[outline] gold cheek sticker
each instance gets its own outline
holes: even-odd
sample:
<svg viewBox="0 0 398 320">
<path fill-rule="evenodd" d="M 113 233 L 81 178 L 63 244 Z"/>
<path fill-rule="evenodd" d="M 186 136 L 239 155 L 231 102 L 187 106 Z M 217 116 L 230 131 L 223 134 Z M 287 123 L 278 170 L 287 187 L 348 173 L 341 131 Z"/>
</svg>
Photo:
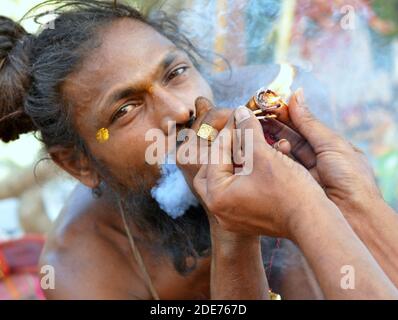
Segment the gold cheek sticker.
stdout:
<svg viewBox="0 0 398 320">
<path fill-rule="evenodd" d="M 109 140 L 109 130 L 105 128 L 102 128 L 98 130 L 96 134 L 96 138 L 99 143 L 104 143 Z"/>
</svg>

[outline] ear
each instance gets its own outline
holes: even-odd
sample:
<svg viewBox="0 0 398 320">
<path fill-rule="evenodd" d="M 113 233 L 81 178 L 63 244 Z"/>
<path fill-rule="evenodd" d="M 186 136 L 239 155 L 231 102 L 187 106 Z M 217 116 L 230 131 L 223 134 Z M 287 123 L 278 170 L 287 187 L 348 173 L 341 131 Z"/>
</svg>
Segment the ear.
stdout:
<svg viewBox="0 0 398 320">
<path fill-rule="evenodd" d="M 73 148 L 57 147 L 53 147 L 48 151 L 52 159 L 57 165 L 77 179 L 83 184 L 90 188 L 96 188 L 100 183 L 100 177 L 87 157 L 82 152 L 78 152 Z"/>
</svg>

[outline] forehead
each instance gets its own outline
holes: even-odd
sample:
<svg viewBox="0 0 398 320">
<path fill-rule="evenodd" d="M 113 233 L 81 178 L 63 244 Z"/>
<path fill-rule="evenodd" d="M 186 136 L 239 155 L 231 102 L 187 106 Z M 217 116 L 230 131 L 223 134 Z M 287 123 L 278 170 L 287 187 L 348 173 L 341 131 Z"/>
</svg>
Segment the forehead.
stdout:
<svg viewBox="0 0 398 320">
<path fill-rule="evenodd" d="M 88 53 L 76 72 L 69 75 L 64 85 L 63 90 L 66 96 L 72 99 L 78 97 L 79 103 L 92 101 L 92 98 L 98 96 L 112 86 L 122 82 L 128 82 L 133 83 L 146 77 L 155 69 L 160 59 L 168 52 L 175 48 L 174 44 L 151 27 L 139 21 L 127 18 L 123 18 L 115 21 L 101 30 L 99 34 L 99 45 Z"/>
</svg>

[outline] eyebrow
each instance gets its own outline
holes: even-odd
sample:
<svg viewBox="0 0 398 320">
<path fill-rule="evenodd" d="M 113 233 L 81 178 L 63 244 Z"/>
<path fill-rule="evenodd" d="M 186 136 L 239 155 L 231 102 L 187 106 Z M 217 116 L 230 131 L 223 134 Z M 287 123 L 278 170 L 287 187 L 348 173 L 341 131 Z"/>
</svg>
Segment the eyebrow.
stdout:
<svg viewBox="0 0 398 320">
<path fill-rule="evenodd" d="M 107 107 L 134 94 L 141 90 L 131 87 L 125 88 L 127 87 L 117 90 L 109 95 L 109 96 L 105 98 L 104 102 L 101 103 L 102 107 L 100 109 L 100 113 L 104 112 Z M 156 73 L 165 70 L 170 67 L 170 66 L 183 51 L 179 49 L 175 49 L 165 55 L 156 68 Z"/>
</svg>

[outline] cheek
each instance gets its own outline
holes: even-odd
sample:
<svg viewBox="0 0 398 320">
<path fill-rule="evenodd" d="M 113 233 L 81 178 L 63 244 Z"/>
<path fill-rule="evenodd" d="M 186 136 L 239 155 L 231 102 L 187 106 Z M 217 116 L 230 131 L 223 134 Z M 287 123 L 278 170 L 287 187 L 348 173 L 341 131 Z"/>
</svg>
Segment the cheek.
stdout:
<svg viewBox="0 0 398 320">
<path fill-rule="evenodd" d="M 197 97 L 201 96 L 213 101 L 213 93 L 208 82 L 204 79 L 202 75 L 195 69 L 193 69 L 191 74 L 187 80 L 186 86 L 183 89 L 179 89 L 184 91 L 184 95 L 182 96 L 185 98 L 189 97 L 190 101 L 190 102 L 195 101 Z"/>
<path fill-rule="evenodd" d="M 145 141 L 145 134 L 141 133 L 146 131 L 143 129 L 136 134 L 131 130 L 127 130 L 122 135 L 121 131 L 117 136 L 110 135 L 110 139 L 105 143 L 100 144 L 96 142 L 93 150 L 93 154 L 107 169 L 113 177 L 119 183 L 121 183 L 125 186 L 134 187 L 138 181 L 144 181 L 146 185 L 150 186 L 154 185 L 160 176 L 158 165 L 150 165 L 145 162 L 145 154 L 147 147 L 152 143 L 149 141 Z"/>
</svg>

